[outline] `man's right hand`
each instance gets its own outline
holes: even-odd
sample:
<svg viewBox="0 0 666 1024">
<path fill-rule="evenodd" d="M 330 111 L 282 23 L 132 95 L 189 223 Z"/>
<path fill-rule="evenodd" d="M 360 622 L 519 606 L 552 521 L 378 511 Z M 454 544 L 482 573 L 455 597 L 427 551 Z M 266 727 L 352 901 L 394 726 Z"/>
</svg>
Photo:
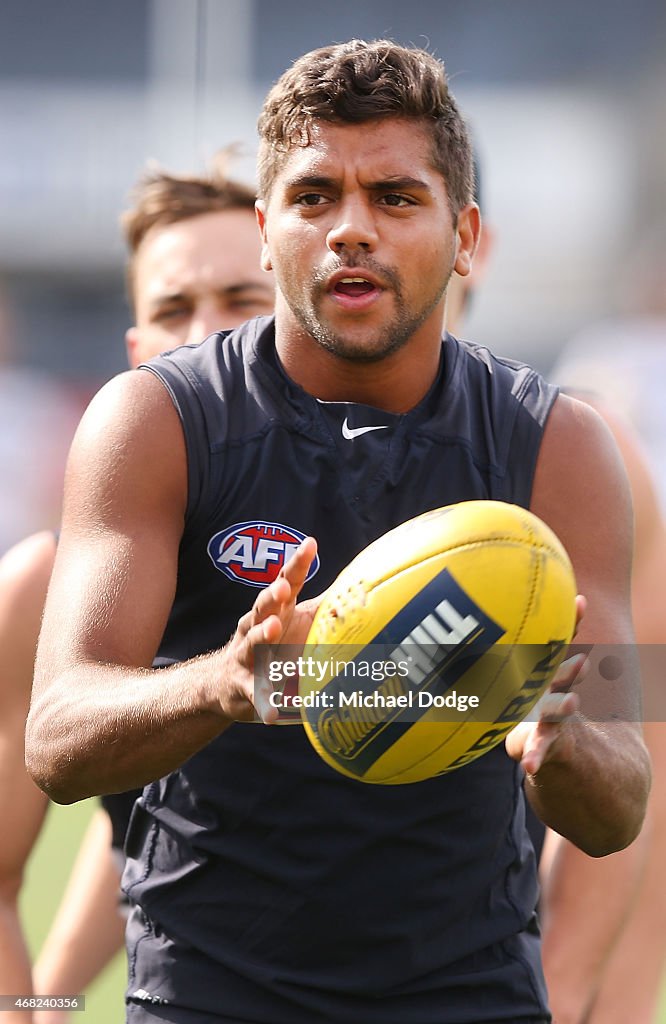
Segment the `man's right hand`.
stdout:
<svg viewBox="0 0 666 1024">
<path fill-rule="evenodd" d="M 258 645 L 281 643 L 304 645 L 322 595 L 297 604 L 297 599 L 306 579 L 311 564 L 317 553 L 316 541 L 310 536 L 304 540 L 271 584 L 259 594 L 251 610 L 240 619 L 235 634 L 224 649 L 227 669 L 220 688 L 219 701 L 225 714 L 235 720 L 253 720 L 257 714 L 265 725 L 275 723 L 279 715 L 278 709 L 270 704 L 271 683 L 255 674 L 254 653 Z M 241 669 L 240 681 L 236 673 L 237 664 Z"/>
</svg>

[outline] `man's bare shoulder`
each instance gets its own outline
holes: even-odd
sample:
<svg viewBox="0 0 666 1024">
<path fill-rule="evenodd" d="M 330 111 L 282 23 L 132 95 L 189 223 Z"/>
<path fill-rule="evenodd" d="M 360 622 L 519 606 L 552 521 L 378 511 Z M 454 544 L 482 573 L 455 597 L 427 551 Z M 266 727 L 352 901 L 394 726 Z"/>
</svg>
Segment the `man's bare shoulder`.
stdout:
<svg viewBox="0 0 666 1024">
<path fill-rule="evenodd" d="M 611 431 L 600 415 L 588 405 L 566 395 L 560 395 L 554 405 L 545 429 L 536 469 L 531 504 L 532 510 L 549 524 L 564 544 L 573 562 L 580 591 L 588 598 L 588 609 L 578 639 L 585 633 L 594 642 L 629 642 L 631 635 L 628 601 L 633 540 L 633 518 L 630 486 L 620 453 Z"/>
<path fill-rule="evenodd" d="M 87 529 L 94 522 L 116 522 L 126 514 L 158 514 L 163 501 L 172 497 L 178 506 L 184 507 L 186 482 L 186 459 L 183 429 L 177 409 L 167 388 L 157 376 L 144 370 L 130 370 L 113 378 L 94 396 L 79 425 L 71 448 L 66 477 L 63 519 L 63 545 L 67 542 L 74 515 L 80 527 Z"/>
<path fill-rule="evenodd" d="M 549 431 L 564 441 L 569 440 L 573 434 L 586 446 L 600 444 L 604 438 L 610 440 L 612 431 L 607 421 L 609 417 L 604 415 L 602 409 L 586 395 L 564 392 L 560 392 L 553 406 L 548 423 Z"/>
<path fill-rule="evenodd" d="M 534 488 L 534 510 L 548 520 L 546 509 L 559 507 L 569 515 L 574 500 L 594 496 L 601 500 L 607 499 L 624 514 L 631 511 L 629 486 L 626 471 L 618 445 L 607 422 L 590 404 L 566 394 L 560 394 L 553 406 L 545 430 L 536 470 Z"/>
<path fill-rule="evenodd" d="M 75 445 L 95 439 L 96 433 L 106 438 L 110 429 L 115 437 L 131 431 L 138 425 L 145 424 L 145 416 L 175 416 L 175 407 L 166 387 L 155 374 L 144 369 L 133 369 L 122 372 L 106 382 L 93 397 L 80 422 L 75 439 Z"/>
<path fill-rule="evenodd" d="M 619 449 L 630 482 L 635 518 L 635 559 L 650 557 L 650 549 L 657 538 L 664 530 L 663 516 L 660 509 L 658 491 L 647 452 L 639 435 L 631 423 L 621 414 L 600 398 L 586 394 L 579 395 L 574 392 L 574 396 L 592 407 L 603 419 L 609 428 Z"/>
</svg>

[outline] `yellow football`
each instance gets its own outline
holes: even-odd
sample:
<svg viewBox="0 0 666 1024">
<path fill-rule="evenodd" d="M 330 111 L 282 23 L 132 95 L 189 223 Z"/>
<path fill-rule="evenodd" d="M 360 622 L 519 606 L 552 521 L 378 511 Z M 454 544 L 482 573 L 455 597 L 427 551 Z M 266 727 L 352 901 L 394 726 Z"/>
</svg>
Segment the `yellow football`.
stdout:
<svg viewBox="0 0 666 1024">
<path fill-rule="evenodd" d="M 325 595 L 315 617 L 302 658 L 299 685 L 302 718 L 307 735 L 321 758 L 340 772 L 368 783 L 395 784 L 416 782 L 459 768 L 491 749 L 526 716 L 543 693 L 565 655 L 574 632 L 576 584 L 570 559 L 555 533 L 531 512 L 512 504 L 477 499 L 430 511 L 398 526 L 365 548 L 341 573 Z"/>
</svg>

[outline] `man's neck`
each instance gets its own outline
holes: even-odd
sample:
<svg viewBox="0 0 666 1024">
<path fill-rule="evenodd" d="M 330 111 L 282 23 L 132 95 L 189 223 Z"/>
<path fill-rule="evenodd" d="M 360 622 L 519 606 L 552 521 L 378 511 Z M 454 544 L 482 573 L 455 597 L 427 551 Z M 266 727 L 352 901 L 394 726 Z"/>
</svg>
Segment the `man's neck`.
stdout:
<svg viewBox="0 0 666 1024">
<path fill-rule="evenodd" d="M 438 374 L 441 356 L 441 333 L 426 330 L 417 332 L 398 350 L 380 359 L 368 361 L 356 358 L 344 358 L 328 350 L 302 328 L 285 330 L 276 316 L 276 350 L 284 370 L 298 385 L 315 398 L 326 401 L 355 402 L 376 407 L 392 413 L 404 413 L 415 407 L 428 392 Z"/>
</svg>

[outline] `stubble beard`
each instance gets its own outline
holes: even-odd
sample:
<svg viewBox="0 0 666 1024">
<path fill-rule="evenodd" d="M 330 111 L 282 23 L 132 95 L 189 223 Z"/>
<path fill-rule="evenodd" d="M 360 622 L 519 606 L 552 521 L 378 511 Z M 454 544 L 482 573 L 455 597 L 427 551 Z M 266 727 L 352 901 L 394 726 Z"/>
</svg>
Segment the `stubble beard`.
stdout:
<svg viewBox="0 0 666 1024">
<path fill-rule="evenodd" d="M 376 265 L 376 270 L 392 291 L 396 308 L 396 315 L 373 336 L 369 333 L 375 328 L 370 328 L 359 337 L 336 332 L 320 313 L 326 294 L 326 283 L 331 273 L 330 268 L 318 270 L 313 276 L 309 303 L 298 301 L 292 296 L 283 295 L 293 314 L 304 329 L 322 348 L 341 359 L 359 363 L 372 363 L 379 362 L 403 348 L 414 334 L 430 316 L 440 301 L 446 289 L 452 271 L 448 271 L 441 285 L 427 303 L 417 310 L 410 310 L 406 305 L 400 278 L 394 269 Z M 357 268 L 364 264 L 369 270 L 372 265 L 366 258 L 362 263 L 356 261 L 353 265 Z"/>
</svg>

